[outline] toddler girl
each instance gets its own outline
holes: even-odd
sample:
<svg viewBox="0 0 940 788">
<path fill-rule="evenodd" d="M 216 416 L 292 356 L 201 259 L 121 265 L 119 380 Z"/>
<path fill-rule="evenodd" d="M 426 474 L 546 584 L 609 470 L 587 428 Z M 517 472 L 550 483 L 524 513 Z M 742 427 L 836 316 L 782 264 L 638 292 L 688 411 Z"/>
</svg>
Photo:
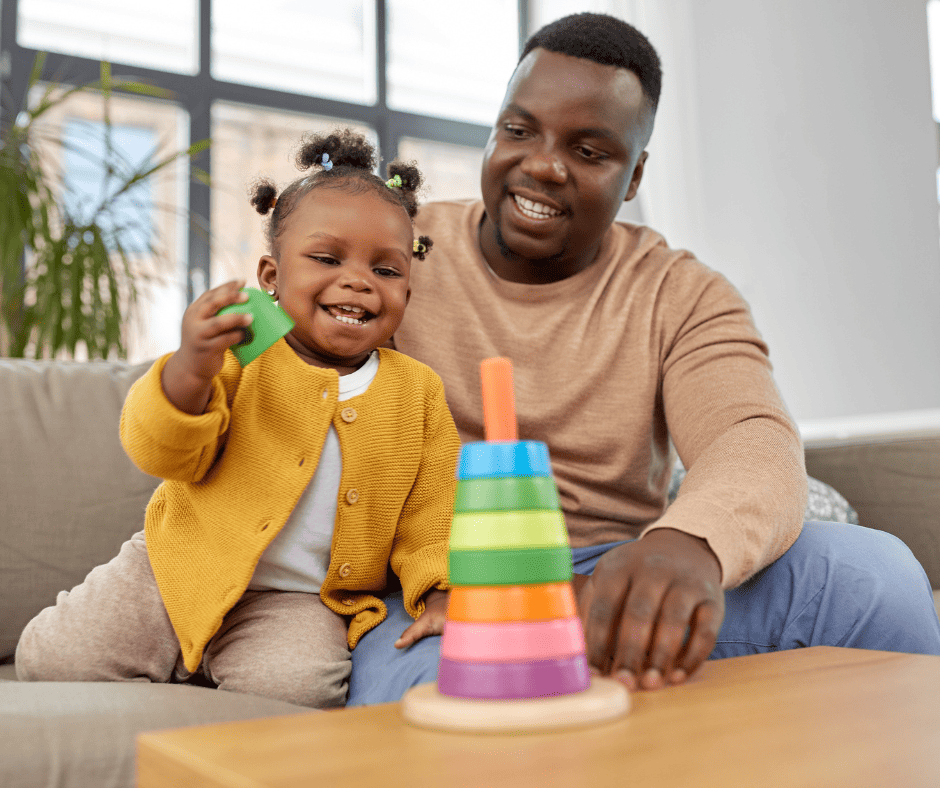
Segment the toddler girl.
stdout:
<svg viewBox="0 0 940 788">
<path fill-rule="evenodd" d="M 147 507 L 144 530 L 123 545 L 119 555 L 39 614 L 25 629 L 16 652 L 17 676 L 22 680 L 135 680 L 163 682 L 207 679 L 224 689 L 262 695 L 318 708 L 343 705 L 350 671 L 350 649 L 386 616 L 385 591 L 401 586 L 405 608 L 415 620 L 398 641 L 402 647 L 442 630 L 446 604 L 446 561 L 459 441 L 439 377 L 424 365 L 384 347 L 398 326 L 410 295 L 409 278 L 413 255 L 422 261 L 431 239 L 414 239 L 412 224 L 421 177 L 415 166 L 393 162 L 387 183 L 373 174 L 376 153 L 365 139 L 349 131 L 308 138 L 298 155 L 298 167 L 314 170 L 278 194 L 269 182 L 258 184 L 251 199 L 260 214 L 271 213 L 267 231 L 270 253 L 259 260 L 258 281 L 294 321 L 296 327 L 243 369 L 229 348 L 241 341 L 252 316 L 238 313 L 217 314 L 222 307 L 248 300 L 235 281 L 203 293 L 184 313 L 180 349 L 160 360 L 130 389 L 121 418 L 121 439 L 130 457 L 145 472 L 163 479 Z"/>
</svg>

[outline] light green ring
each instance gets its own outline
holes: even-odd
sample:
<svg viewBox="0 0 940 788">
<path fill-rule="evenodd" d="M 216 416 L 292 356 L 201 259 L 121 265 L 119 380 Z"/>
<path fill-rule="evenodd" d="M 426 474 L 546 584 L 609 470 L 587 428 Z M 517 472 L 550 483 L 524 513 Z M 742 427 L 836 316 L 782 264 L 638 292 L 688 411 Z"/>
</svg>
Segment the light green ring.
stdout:
<svg viewBox="0 0 940 788">
<path fill-rule="evenodd" d="M 568 536 L 563 515 L 559 510 L 549 511 L 520 511 L 456 514 L 453 518 L 449 543 L 452 550 L 471 549 L 502 549 L 568 546 Z"/>
</svg>

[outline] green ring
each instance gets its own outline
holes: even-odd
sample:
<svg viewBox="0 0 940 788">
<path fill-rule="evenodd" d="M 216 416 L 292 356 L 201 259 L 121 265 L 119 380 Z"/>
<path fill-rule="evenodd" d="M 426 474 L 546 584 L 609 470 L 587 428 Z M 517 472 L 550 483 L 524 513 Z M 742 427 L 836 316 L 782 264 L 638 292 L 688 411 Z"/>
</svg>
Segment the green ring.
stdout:
<svg viewBox="0 0 940 788">
<path fill-rule="evenodd" d="M 520 511 L 467 513 L 454 515 L 451 528 L 449 546 L 451 550 L 498 549 L 511 549 L 568 546 L 568 535 L 563 515 L 559 509 L 545 511 Z"/>
<path fill-rule="evenodd" d="M 572 554 L 569 546 L 562 547 L 501 550 L 451 550 L 449 554 L 449 583 L 455 586 L 476 586 L 527 585 L 558 582 L 570 582 L 572 575 Z"/>
<path fill-rule="evenodd" d="M 455 512 L 459 513 L 493 511 L 525 510 L 556 510 L 561 508 L 554 480 L 548 476 L 509 476 L 490 478 L 459 479 L 455 502 Z"/>
</svg>

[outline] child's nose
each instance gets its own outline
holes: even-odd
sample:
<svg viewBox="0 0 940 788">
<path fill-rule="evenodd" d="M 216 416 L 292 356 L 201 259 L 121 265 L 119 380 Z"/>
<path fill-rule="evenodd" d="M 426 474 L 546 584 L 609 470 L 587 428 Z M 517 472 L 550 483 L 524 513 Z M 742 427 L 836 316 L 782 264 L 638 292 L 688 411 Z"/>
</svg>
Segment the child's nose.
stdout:
<svg viewBox="0 0 940 788">
<path fill-rule="evenodd" d="M 361 273 L 353 271 L 347 271 L 342 275 L 339 283 L 341 287 L 345 287 L 357 291 L 368 291 L 372 289 L 370 281 Z"/>
</svg>

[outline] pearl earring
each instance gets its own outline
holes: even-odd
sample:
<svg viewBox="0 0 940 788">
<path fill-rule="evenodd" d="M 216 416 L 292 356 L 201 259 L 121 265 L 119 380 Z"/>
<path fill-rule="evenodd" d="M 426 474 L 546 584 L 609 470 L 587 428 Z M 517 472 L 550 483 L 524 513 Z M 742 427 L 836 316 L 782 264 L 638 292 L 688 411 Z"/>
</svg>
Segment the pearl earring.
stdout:
<svg viewBox="0 0 940 788">
<path fill-rule="evenodd" d="M 275 292 L 277 292 L 273 289 L 271 289 L 266 291 L 268 295 L 273 296 L 274 296 Z"/>
</svg>

